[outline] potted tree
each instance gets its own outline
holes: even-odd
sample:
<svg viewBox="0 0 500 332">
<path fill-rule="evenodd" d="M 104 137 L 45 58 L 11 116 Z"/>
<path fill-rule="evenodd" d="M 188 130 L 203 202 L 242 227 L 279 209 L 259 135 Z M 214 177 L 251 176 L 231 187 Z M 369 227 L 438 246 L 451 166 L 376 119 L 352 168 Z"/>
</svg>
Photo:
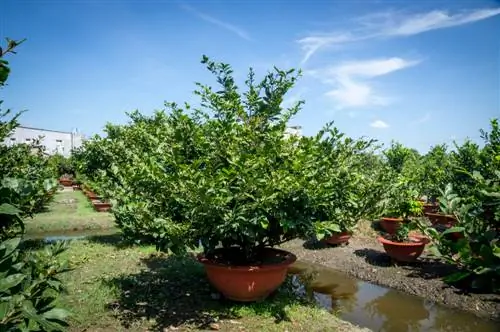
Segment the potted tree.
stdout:
<svg viewBox="0 0 500 332">
<path fill-rule="evenodd" d="M 198 127 L 189 135 L 189 139 L 198 153 L 190 155 L 191 160 L 183 164 L 178 163 L 169 169 L 169 191 L 175 193 L 176 213 L 186 213 L 182 218 L 172 215 L 159 235 L 158 244 L 160 248 L 180 249 L 188 242 L 195 247 L 200 241 L 204 250 L 197 258 L 204 266 L 208 279 L 226 298 L 239 301 L 253 301 L 265 298 L 283 283 L 289 266 L 297 259 L 293 253 L 273 248 L 287 241 L 310 234 L 314 229 L 313 222 L 320 219 L 319 213 L 328 202 L 334 202 L 337 196 L 342 202 L 349 193 L 341 190 L 342 183 L 350 181 L 341 177 L 339 170 L 336 178 L 324 178 L 331 161 L 336 155 L 332 144 L 338 141 L 339 132 L 329 125 L 314 138 L 308 138 L 285 135 L 287 124 L 290 118 L 298 112 L 300 103 L 286 110 L 281 107 L 284 95 L 293 85 L 297 77 L 290 71 L 276 70 L 270 73 L 259 83 L 255 83 L 252 69 L 247 80 L 248 91 L 241 95 L 235 84 L 229 65 L 212 62 L 204 56 L 203 61 L 222 86 L 221 91 L 214 92 L 212 88 L 201 85 L 198 93 L 209 112 L 198 111 L 194 119 Z M 171 116 L 184 120 L 186 115 L 177 109 Z M 185 131 L 179 127 L 178 135 L 172 136 L 175 141 Z M 184 146 L 182 141 L 176 141 L 168 146 Z M 169 160 L 184 160 L 178 155 L 173 155 Z M 335 218 L 339 221 L 340 215 L 336 213 Z M 177 125 L 173 117 L 170 123 Z M 187 153 L 179 150 L 173 153 Z M 347 159 L 352 153 L 345 153 Z M 320 185 L 323 181 L 329 185 Z"/>
<path fill-rule="evenodd" d="M 413 262 L 421 255 L 426 245 L 429 241 L 427 237 L 410 234 L 410 231 L 417 228 L 416 221 L 410 221 L 412 222 L 400 223 L 400 225 L 393 234 L 387 234 L 378 237 L 378 241 L 382 244 L 387 254 L 393 259 L 400 262 Z"/>
<path fill-rule="evenodd" d="M 395 232 L 402 223 L 407 223 L 411 217 L 420 216 L 422 215 L 423 203 L 417 199 L 418 195 L 418 191 L 414 189 L 409 180 L 403 178 L 403 179 L 391 186 L 389 188 L 384 199 L 385 207 L 384 217 L 380 218 L 380 225 L 384 231 L 390 234 L 394 234 Z"/>
<path fill-rule="evenodd" d="M 381 201 L 380 198 L 386 190 L 390 178 L 387 173 L 377 166 L 383 166 L 379 164 L 373 165 L 368 171 L 366 168 L 366 157 L 371 154 L 364 154 L 355 148 L 359 146 L 359 142 L 353 142 L 349 141 L 342 144 L 333 144 L 342 151 L 351 151 L 352 155 L 348 158 L 343 159 L 350 162 L 345 165 L 345 169 L 341 176 L 343 180 L 341 184 L 334 182 L 335 190 L 332 185 L 324 189 L 333 192 L 340 190 L 343 194 L 339 195 L 321 206 L 322 218 L 319 219 L 324 221 L 315 221 L 315 228 L 317 237 L 327 243 L 332 245 L 347 244 L 361 219 L 372 220 L 384 210 L 384 206 Z M 327 168 L 334 171 L 328 176 L 323 176 L 324 180 L 321 185 L 324 185 L 328 180 L 337 179 L 336 173 L 341 168 L 337 167 Z M 351 148 L 347 148 L 349 143 L 354 145 Z"/>
<path fill-rule="evenodd" d="M 454 193 L 452 185 L 448 184 L 443 192 L 441 190 L 441 196 L 439 200 L 439 210 L 434 213 L 425 213 L 425 216 L 430 220 L 433 225 L 443 225 L 446 229 L 454 226 L 457 220 L 454 214 L 457 209 L 460 202 L 460 199 L 457 194 Z"/>
</svg>

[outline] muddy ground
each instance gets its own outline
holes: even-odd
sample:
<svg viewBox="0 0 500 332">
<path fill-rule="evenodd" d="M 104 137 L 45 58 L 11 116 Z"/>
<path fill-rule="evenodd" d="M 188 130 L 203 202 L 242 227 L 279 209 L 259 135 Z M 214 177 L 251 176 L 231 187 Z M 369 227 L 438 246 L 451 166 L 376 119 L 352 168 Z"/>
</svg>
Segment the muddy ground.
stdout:
<svg viewBox="0 0 500 332">
<path fill-rule="evenodd" d="M 383 286 L 390 287 L 414 295 L 422 297 L 447 306 L 471 312 L 480 317 L 500 321 L 500 295 L 484 294 L 465 294 L 459 290 L 448 286 L 441 281 L 441 277 L 454 271 L 453 267 L 442 263 L 429 257 L 424 253 L 418 262 L 405 265 L 393 265 L 390 259 L 385 253 L 383 247 L 374 238 L 358 237 L 353 237 L 347 246 L 327 246 L 317 243 L 300 240 L 291 241 L 283 245 L 283 248 L 296 254 L 299 259 L 322 264 L 342 271 L 359 279 Z"/>
</svg>

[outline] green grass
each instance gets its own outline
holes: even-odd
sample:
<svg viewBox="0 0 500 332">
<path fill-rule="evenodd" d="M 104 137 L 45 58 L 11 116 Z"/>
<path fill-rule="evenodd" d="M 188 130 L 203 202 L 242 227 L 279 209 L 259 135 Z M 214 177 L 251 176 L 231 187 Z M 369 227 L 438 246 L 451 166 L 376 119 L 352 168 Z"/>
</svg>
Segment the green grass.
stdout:
<svg viewBox="0 0 500 332">
<path fill-rule="evenodd" d="M 32 234 L 52 232 L 58 232 L 82 230 L 106 230 L 114 227 L 113 216 L 107 212 L 96 212 L 88 199 L 81 191 L 71 191 L 65 190 L 57 193 L 54 199 L 49 206 L 47 211 L 35 215 L 33 219 L 29 219 L 25 220 L 26 231 L 28 235 Z"/>
<path fill-rule="evenodd" d="M 220 299 L 206 279 L 202 266 L 190 255 L 179 257 L 157 253 L 153 247 L 128 246 L 121 244 L 117 236 L 103 236 L 72 242 L 62 258 L 69 260 L 75 269 L 62 276 L 68 291 L 60 300 L 64 306 L 72 312 L 70 331 L 164 331 L 177 330 L 182 331 L 218 329 L 224 331 L 362 331 L 346 322 L 342 321 L 332 314 L 303 299 L 298 299 L 292 291 L 291 283 L 287 281 L 278 292 L 265 301 L 258 303 L 244 305 Z"/>
</svg>

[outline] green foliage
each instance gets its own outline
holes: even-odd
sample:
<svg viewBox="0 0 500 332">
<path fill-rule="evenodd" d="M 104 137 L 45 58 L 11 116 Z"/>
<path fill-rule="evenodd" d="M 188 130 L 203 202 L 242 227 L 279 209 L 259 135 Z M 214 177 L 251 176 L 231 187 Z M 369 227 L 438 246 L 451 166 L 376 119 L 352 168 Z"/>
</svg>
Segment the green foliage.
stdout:
<svg viewBox="0 0 500 332">
<path fill-rule="evenodd" d="M 148 118 L 137 112 L 129 114 L 131 121 L 128 125 L 106 125 L 106 138 L 97 136 L 87 142 L 75 155 L 78 176 L 86 179 L 101 195 L 114 199 L 113 211 L 118 225 L 129 239 L 139 242 L 153 242 L 162 250 L 183 251 L 187 246 L 196 247 L 200 240 L 208 253 L 220 244 L 226 247 L 233 246 L 241 250 L 242 261 L 253 263 L 262 247 L 275 245 L 302 236 L 317 233 L 321 236 L 336 230 L 350 230 L 360 218 L 374 214 L 377 209 L 378 194 L 381 190 L 378 172 L 356 172 L 365 167 L 373 148 L 373 141 L 348 139 L 329 123 L 316 137 L 285 137 L 288 120 L 300 110 L 301 102 L 286 110 L 281 107 L 285 94 L 294 86 L 298 76 L 293 70 L 283 71 L 276 68 L 257 83 L 252 69 L 247 77 L 245 93 L 240 91 L 235 82 L 229 65 L 212 61 L 205 57 L 202 61 L 216 78 L 220 90 L 198 83 L 196 93 L 201 99 L 201 109 L 192 110 L 188 104 L 183 110 L 175 104 L 166 104 L 168 112 L 157 112 Z"/>
<path fill-rule="evenodd" d="M 397 228 L 394 234 L 390 235 L 388 235 L 392 241 L 401 243 L 410 241 L 409 240 L 409 234 L 411 230 L 415 228 L 413 222 L 404 222 Z"/>
<path fill-rule="evenodd" d="M 444 188 L 446 184 L 450 182 L 452 171 L 452 163 L 450 155 L 447 150 L 447 146 L 444 144 L 432 146 L 428 153 L 421 157 L 420 162 L 417 172 L 419 176 L 418 181 L 421 188 L 420 193 L 426 196 L 432 200 L 440 195 L 442 188 Z"/>
<path fill-rule="evenodd" d="M 50 166 L 57 176 L 57 177 L 68 176 L 75 176 L 75 167 L 74 162 L 72 157 L 66 157 L 60 154 L 55 154 L 47 158 Z"/>
<path fill-rule="evenodd" d="M 0 242 L 0 325 L 3 331 L 62 331 L 67 324 L 65 320 L 68 314 L 66 311 L 56 306 L 56 298 L 64 289 L 58 277 L 60 273 L 68 271 L 66 264 L 58 261 L 57 256 L 66 249 L 62 242 L 45 248 L 44 252 L 36 253 L 21 253 L 19 249 L 20 238 L 18 237 Z"/>
<path fill-rule="evenodd" d="M 404 173 L 409 168 L 411 169 L 417 163 L 420 156 L 417 150 L 408 148 L 404 146 L 400 143 L 392 141 L 390 148 L 386 149 L 383 153 L 389 166 L 398 174 Z"/>
<path fill-rule="evenodd" d="M 66 264 L 58 262 L 57 257 L 65 248 L 63 244 L 54 245 L 37 254 L 19 250 L 20 237 L 16 236 L 24 233 L 23 218 L 30 216 L 42 210 L 50 200 L 57 187 L 54 170 L 50 165 L 38 141 L 28 144 L 22 144 L 11 146 L 0 145 L 0 309 L 0 331 L 61 331 L 65 326 L 66 311 L 56 306 L 55 302 L 58 295 L 63 289 L 58 277 L 60 273 L 67 271 Z M 0 143 L 18 126 L 19 113 L 7 120 L 10 111 L 0 111 Z M 14 53 L 14 48 L 21 43 L 7 39 L 7 48 L 4 52 L 0 47 L 0 87 L 4 86 L 10 70 L 3 56 L 8 53 Z"/>
<path fill-rule="evenodd" d="M 418 216 L 422 214 L 423 204 L 422 202 L 418 200 L 419 192 L 414 183 L 408 178 L 401 174 L 398 175 L 393 173 L 392 181 L 385 186 L 385 191 L 381 197 L 384 204 L 383 214 L 385 217 L 400 218 L 407 219 L 413 216 Z"/>
<path fill-rule="evenodd" d="M 453 264 L 457 265 L 463 270 L 447 277 L 445 281 L 452 283 L 468 280 L 472 288 L 496 292 L 500 292 L 500 246 L 499 239 L 500 223 L 500 171 L 496 171 L 493 178 L 486 179 L 477 172 L 469 175 L 475 185 L 469 193 L 474 194 L 475 200 L 462 199 L 452 192 L 448 191 L 448 197 L 452 197 L 453 204 L 447 206 L 458 219 L 457 225 L 441 233 L 431 228 L 424 230 L 434 239 L 435 245 L 433 249 L 434 254 Z M 464 236 L 456 240 L 450 239 L 450 234 L 458 232 Z"/>
<path fill-rule="evenodd" d="M 27 144 L 19 144 L 12 146 L 0 145 L 0 205 L 9 204 L 16 206 L 21 217 L 31 216 L 35 213 L 42 211 L 51 199 L 53 194 L 57 187 L 53 170 L 49 165 L 43 150 L 38 141 Z M 3 142 L 18 125 L 19 113 L 9 119 L 10 110 L 0 111 L 0 142 Z M 2 58 L 9 53 L 15 53 L 13 48 L 22 43 L 7 39 L 7 50 L 0 50 L 0 86 L 4 86 L 9 74 L 8 62 Z M 11 214 L 0 214 L 0 240 L 11 235 L 15 230 L 10 226 L 20 226 L 19 219 Z"/>
</svg>

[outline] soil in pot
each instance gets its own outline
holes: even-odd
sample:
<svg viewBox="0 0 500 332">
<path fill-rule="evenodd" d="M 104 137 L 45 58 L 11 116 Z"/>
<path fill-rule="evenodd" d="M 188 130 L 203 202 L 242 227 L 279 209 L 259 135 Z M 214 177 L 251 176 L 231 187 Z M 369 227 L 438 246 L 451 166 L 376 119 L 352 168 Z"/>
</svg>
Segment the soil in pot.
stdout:
<svg viewBox="0 0 500 332">
<path fill-rule="evenodd" d="M 325 242 L 332 245 L 336 245 L 347 244 L 352 236 L 352 233 L 348 232 L 343 232 L 341 233 L 336 233 L 332 234 L 332 236 L 324 238 L 324 242 Z"/>
<path fill-rule="evenodd" d="M 258 261 L 252 265 L 242 265 L 241 258 L 241 252 L 235 248 L 221 248 L 216 250 L 213 254 L 205 256 L 203 253 L 198 256 L 198 260 L 204 265 L 207 276 L 211 284 L 228 299 L 241 302 L 251 302 L 264 299 L 279 287 L 284 281 L 287 274 L 288 267 L 297 260 L 295 255 L 287 251 L 271 248 L 264 248 L 259 255 Z"/>
<path fill-rule="evenodd" d="M 392 218 L 384 217 L 380 219 L 380 225 L 384 231 L 390 234 L 394 234 L 396 231 L 400 226 L 403 221 L 403 219 L 399 218 Z"/>
<path fill-rule="evenodd" d="M 393 259 L 400 262 L 413 262 L 422 254 L 426 244 L 429 243 L 429 239 L 422 236 L 413 235 L 409 237 L 409 242 L 395 242 L 382 236 L 378 236 L 378 241 L 383 245 L 384 249 L 389 256 Z"/>
<path fill-rule="evenodd" d="M 438 213 L 440 209 L 438 204 L 427 203 L 423 205 L 423 210 L 424 214 L 429 213 Z"/>
</svg>

